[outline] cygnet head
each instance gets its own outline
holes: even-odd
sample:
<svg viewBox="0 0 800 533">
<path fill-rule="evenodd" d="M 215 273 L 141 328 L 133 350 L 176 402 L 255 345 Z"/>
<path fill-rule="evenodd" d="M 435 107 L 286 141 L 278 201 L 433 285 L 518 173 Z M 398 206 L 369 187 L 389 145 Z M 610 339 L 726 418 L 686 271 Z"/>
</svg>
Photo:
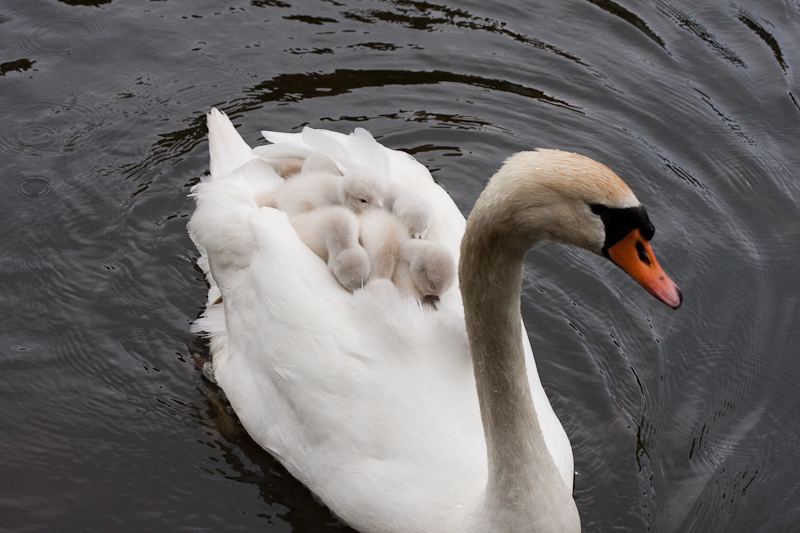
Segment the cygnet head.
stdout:
<svg viewBox="0 0 800 533">
<path fill-rule="evenodd" d="M 352 292 L 361 287 L 365 284 L 369 277 L 370 271 L 370 266 L 369 259 L 365 250 L 359 246 L 356 246 L 346 249 L 338 253 L 335 258 L 332 258 L 329 267 L 337 281 L 347 290 Z"/>
<path fill-rule="evenodd" d="M 403 247 L 403 258 L 409 262 L 410 275 L 417 290 L 422 297 L 438 297 L 451 287 L 456 277 L 456 266 L 453 256 L 442 247 L 428 241 L 414 239 L 406 242 Z"/>
<path fill-rule="evenodd" d="M 343 176 L 341 186 L 342 204 L 356 213 L 360 213 L 371 208 L 382 208 L 384 205 L 384 188 L 382 184 L 378 179 L 367 173 L 358 171 L 349 172 Z"/>
<path fill-rule="evenodd" d="M 432 215 L 432 209 L 430 204 L 426 199 L 410 190 L 394 184 L 387 196 L 387 202 L 389 208 L 393 215 L 399 219 L 405 227 L 412 238 L 419 239 L 424 238 L 428 230 Z"/>
</svg>

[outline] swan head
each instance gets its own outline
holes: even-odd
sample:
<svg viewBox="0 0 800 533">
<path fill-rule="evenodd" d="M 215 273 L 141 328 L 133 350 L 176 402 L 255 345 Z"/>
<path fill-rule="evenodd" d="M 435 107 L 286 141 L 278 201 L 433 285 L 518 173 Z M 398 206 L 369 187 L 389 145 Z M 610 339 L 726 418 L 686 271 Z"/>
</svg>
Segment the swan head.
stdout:
<svg viewBox="0 0 800 533">
<path fill-rule="evenodd" d="M 679 307 L 682 301 L 680 290 L 659 265 L 649 244 L 654 235 L 655 229 L 644 208 L 629 187 L 609 168 L 587 157 L 563 151 L 542 149 L 512 155 L 491 179 L 477 206 L 479 218 L 490 217 L 490 225 L 500 237 L 523 253 L 537 240 L 550 240 L 583 248 L 608 258 L 630 275 L 650 293 L 673 309 Z"/>
<path fill-rule="evenodd" d="M 342 204 L 358 214 L 370 208 L 382 208 L 384 205 L 384 199 L 385 193 L 383 185 L 379 180 L 368 173 L 359 171 L 347 172 L 343 177 L 341 185 Z"/>
</svg>

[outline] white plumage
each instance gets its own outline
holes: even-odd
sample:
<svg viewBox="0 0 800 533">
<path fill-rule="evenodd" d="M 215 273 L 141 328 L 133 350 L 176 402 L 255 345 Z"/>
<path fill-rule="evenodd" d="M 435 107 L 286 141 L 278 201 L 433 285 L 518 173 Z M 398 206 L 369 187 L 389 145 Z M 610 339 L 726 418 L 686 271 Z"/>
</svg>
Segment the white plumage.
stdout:
<svg viewBox="0 0 800 533">
<path fill-rule="evenodd" d="M 544 443 L 517 475 L 534 488 L 517 498 L 517 481 L 489 474 L 487 448 L 464 315 L 458 284 L 443 293 L 436 309 L 399 295 L 391 284 L 377 283 L 350 294 L 332 277 L 323 260 L 303 244 L 284 213 L 272 208 L 258 208 L 255 198 L 281 185 L 279 159 L 322 153 L 331 158 L 342 173 L 365 167 L 390 186 L 401 185 L 427 201 L 431 211 L 426 240 L 439 244 L 457 259 L 466 221 L 448 195 L 432 179 L 428 171 L 411 156 L 382 147 L 363 129 L 347 135 L 308 128 L 297 134 L 264 133 L 273 144 L 250 150 L 225 115 L 215 109 L 208 115 L 211 176 L 193 190 L 198 205 L 188 227 L 202 255 L 199 262 L 209 281 L 208 308 L 195 327 L 210 336 L 214 375 L 249 434 L 351 526 L 366 532 L 455 531 L 518 531 L 580 528 L 572 497 L 573 459 L 569 442 L 542 389 L 524 326 L 509 341 L 518 344 L 527 374 L 513 377 L 528 380 L 521 398 L 532 397 L 534 412 L 525 405 L 487 408 L 485 418 L 528 409 L 542 430 L 533 432 L 531 441 Z M 594 196 L 625 206 L 639 204 L 624 183 Z M 584 205 L 586 232 L 594 252 L 602 245 L 602 224 Z M 488 451 L 499 472 L 505 460 L 500 440 Z M 562 158 L 562 152 L 548 151 L 527 158 Z M 511 298 L 510 317 L 520 325 L 518 307 Z"/>
</svg>

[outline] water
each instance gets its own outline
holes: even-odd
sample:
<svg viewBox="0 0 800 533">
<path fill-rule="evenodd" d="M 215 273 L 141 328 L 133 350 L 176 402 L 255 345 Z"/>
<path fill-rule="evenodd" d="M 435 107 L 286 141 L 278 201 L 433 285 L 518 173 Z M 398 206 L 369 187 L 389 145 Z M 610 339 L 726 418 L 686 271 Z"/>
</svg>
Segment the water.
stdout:
<svg viewBox="0 0 800 533">
<path fill-rule="evenodd" d="M 522 305 L 546 390 L 573 443 L 576 461 L 576 496 L 585 531 L 789 531 L 800 525 L 798 343 L 800 232 L 798 174 L 800 133 L 800 1 L 758 4 L 579 0 L 556 3 L 375 1 L 189 0 L 1 0 L 0 5 L 0 178 L 2 313 L 0 399 L 0 530 L 69 531 L 337 531 L 348 530 L 245 434 L 225 402 L 198 369 L 208 350 L 188 329 L 204 302 L 205 288 L 184 226 L 194 206 L 185 195 L 208 167 L 203 114 L 213 105 L 228 111 L 248 142 L 258 145 L 260 129 L 298 131 L 304 124 L 344 131 L 364 125 L 390 147 L 407 150 L 426 164 L 466 214 L 503 157 L 536 146 L 578 151 L 610 165 L 633 187 L 657 227 L 653 249 L 686 298 L 678 312 L 663 307 L 607 262 L 585 253 L 547 244 L 530 252 Z"/>
</svg>

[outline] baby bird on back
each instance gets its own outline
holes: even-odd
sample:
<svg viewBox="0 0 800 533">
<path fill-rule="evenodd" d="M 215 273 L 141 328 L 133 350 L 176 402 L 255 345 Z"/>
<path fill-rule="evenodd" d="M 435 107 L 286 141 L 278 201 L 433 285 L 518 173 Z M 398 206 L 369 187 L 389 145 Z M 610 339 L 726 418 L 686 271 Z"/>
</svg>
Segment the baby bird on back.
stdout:
<svg viewBox="0 0 800 533">
<path fill-rule="evenodd" d="M 392 183 L 387 189 L 385 197 L 385 206 L 406 228 L 411 238 L 418 239 L 424 238 L 426 234 L 431 220 L 432 212 L 431 207 L 425 198 L 406 188 Z"/>
<path fill-rule="evenodd" d="M 260 205 L 276 208 L 288 214 L 289 220 L 304 243 L 326 262 L 331 273 L 344 288 L 351 292 L 360 287 L 367 281 L 370 271 L 368 255 L 358 241 L 358 219 L 356 214 L 373 207 L 379 208 L 384 205 L 384 190 L 381 182 L 365 172 L 349 172 L 343 175 L 333 161 L 323 154 L 315 154 L 308 157 L 298 171 L 296 162 L 291 160 L 277 161 L 282 171 L 287 169 L 288 178 L 280 187 L 258 199 Z"/>
<path fill-rule="evenodd" d="M 355 213 L 359 213 L 371 207 L 383 207 L 385 191 L 382 183 L 368 173 L 361 171 L 351 171 L 342 175 L 334 163 L 328 157 L 321 154 L 315 154 L 306 159 L 300 172 L 287 179 L 281 186 L 257 199 L 260 206 L 273 207 L 285 212 L 290 216 L 328 206 L 343 206 Z"/>
<path fill-rule="evenodd" d="M 454 283 L 456 274 L 456 266 L 453 257 L 442 247 L 425 240 L 410 238 L 407 227 L 400 219 L 384 210 L 373 209 L 363 212 L 360 217 L 360 241 L 369 258 L 370 266 L 369 282 L 383 279 L 392 281 L 401 296 L 412 296 L 421 301 L 428 302 L 434 301 Z"/>
<path fill-rule="evenodd" d="M 302 213 L 289 217 L 289 221 L 297 232 L 301 240 L 316 254 L 326 262 L 334 278 L 346 289 L 351 292 L 363 286 L 368 280 L 370 273 L 370 263 L 368 255 L 359 242 L 359 221 L 355 214 L 343 206 L 326 206 L 315 210 Z"/>
<path fill-rule="evenodd" d="M 423 239 L 430 223 L 432 212 L 429 203 L 416 193 L 393 183 L 386 187 L 374 177 L 364 171 L 353 171 L 342 174 L 336 164 L 324 154 L 312 154 L 300 166 L 296 160 L 278 161 L 285 181 L 279 188 L 259 198 L 260 205 L 277 208 L 285 212 L 302 241 L 316 254 L 326 262 L 331 273 L 344 288 L 351 292 L 372 281 L 387 280 L 393 283 L 399 294 L 427 301 L 434 300 L 453 284 L 456 274 L 455 260 L 443 248 Z"/>
</svg>

